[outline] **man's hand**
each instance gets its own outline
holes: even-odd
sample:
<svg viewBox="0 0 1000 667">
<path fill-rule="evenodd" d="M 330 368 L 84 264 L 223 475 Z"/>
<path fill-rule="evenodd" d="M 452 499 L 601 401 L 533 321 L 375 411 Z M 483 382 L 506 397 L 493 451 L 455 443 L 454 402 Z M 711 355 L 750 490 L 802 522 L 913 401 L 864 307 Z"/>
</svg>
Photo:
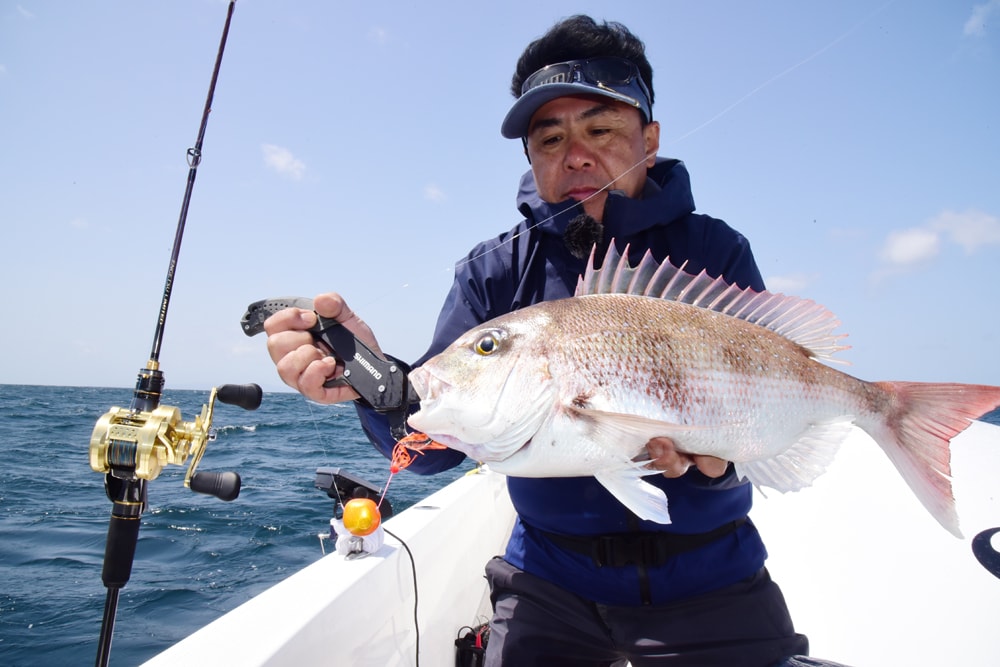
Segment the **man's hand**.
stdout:
<svg viewBox="0 0 1000 667">
<path fill-rule="evenodd" d="M 702 455 L 693 455 L 678 451 L 671 439 L 664 437 L 651 439 L 647 444 L 647 449 L 651 460 L 648 467 L 663 471 L 664 476 L 673 478 L 682 476 L 694 464 L 699 471 L 708 477 L 716 478 L 724 475 L 728 467 L 728 461 L 714 457 Z"/>
<path fill-rule="evenodd" d="M 374 335 L 370 329 L 347 305 L 338 293 L 319 294 L 314 300 L 315 312 L 296 308 L 283 309 L 270 317 L 264 322 L 264 329 L 268 336 L 267 343 L 268 351 L 283 382 L 301 393 L 307 398 L 320 403 L 334 403 L 358 399 L 358 395 L 347 383 L 331 387 L 322 386 L 329 380 L 342 377 L 343 365 L 337 363 L 328 350 L 318 344 L 308 330 L 317 323 L 316 312 L 325 318 L 337 320 L 375 352 L 381 353 Z"/>
</svg>

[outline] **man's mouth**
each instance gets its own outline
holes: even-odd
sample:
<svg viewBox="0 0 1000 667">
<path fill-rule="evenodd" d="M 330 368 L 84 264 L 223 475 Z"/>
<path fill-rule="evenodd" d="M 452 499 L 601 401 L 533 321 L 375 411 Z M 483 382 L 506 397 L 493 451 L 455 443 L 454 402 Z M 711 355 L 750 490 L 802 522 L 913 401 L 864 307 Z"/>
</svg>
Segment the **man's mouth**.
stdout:
<svg viewBox="0 0 1000 667">
<path fill-rule="evenodd" d="M 575 188 L 567 192 L 567 198 L 571 198 L 580 201 L 588 199 L 600 191 L 598 188 Z"/>
</svg>

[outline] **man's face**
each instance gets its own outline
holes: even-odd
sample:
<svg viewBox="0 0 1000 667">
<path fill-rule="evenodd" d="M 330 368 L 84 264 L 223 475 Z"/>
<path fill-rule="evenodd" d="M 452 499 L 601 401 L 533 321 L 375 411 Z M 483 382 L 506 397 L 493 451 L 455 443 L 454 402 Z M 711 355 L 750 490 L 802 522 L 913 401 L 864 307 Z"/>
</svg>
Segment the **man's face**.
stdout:
<svg viewBox="0 0 1000 667">
<path fill-rule="evenodd" d="M 602 220 L 608 190 L 623 190 L 628 197 L 636 197 L 643 191 L 647 168 L 654 164 L 659 142 L 659 124 L 654 121 L 642 127 L 641 112 L 623 103 L 600 96 L 569 96 L 555 99 L 540 107 L 532 117 L 527 138 L 527 149 L 539 194 L 545 202 L 556 203 L 571 199 L 582 201 L 585 212 L 599 221 Z"/>
</svg>

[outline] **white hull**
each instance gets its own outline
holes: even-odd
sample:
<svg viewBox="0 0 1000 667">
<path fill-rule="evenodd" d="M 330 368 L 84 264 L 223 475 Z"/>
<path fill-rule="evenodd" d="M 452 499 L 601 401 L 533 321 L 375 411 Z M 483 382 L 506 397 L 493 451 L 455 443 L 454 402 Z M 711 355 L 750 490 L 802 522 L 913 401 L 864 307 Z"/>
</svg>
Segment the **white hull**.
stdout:
<svg viewBox="0 0 1000 667">
<path fill-rule="evenodd" d="M 999 427 L 976 422 L 952 443 L 956 495 L 967 537 L 959 541 L 941 529 L 917 501 L 876 445 L 859 431 L 848 440 L 830 471 L 805 491 L 756 500 L 752 516 L 766 538 L 771 555 L 767 566 L 783 589 L 798 630 L 809 636 L 813 655 L 852 665 L 900 664 L 926 666 L 961 664 L 992 666 L 1000 664 L 1000 650 L 994 626 L 1000 614 L 999 582 L 972 557 L 967 541 L 977 531 L 1000 524 L 1000 502 L 995 471 L 1000 470 Z M 268 590 L 154 658 L 146 665 L 292 665 L 411 666 L 414 661 L 413 582 L 409 558 L 396 540 L 387 536 L 385 545 L 374 555 L 351 562 L 332 554 Z M 495 472 L 464 477 L 385 523 L 413 549 L 419 580 L 420 666 L 425 667 L 454 666 L 454 640 L 460 628 L 491 616 L 482 568 L 491 556 L 501 553 L 514 519 L 503 476 Z M 975 659 L 956 660 L 958 654 Z"/>
<path fill-rule="evenodd" d="M 171 665 L 229 664 L 242 666 L 328 664 L 387 667 L 416 665 L 417 636 L 414 625 L 414 578 L 409 555 L 396 539 L 387 534 L 383 545 L 375 554 L 350 561 L 334 552 L 269 589 L 145 663 L 151 667 Z M 419 580 L 417 613 L 421 667 L 455 665 L 454 641 L 462 627 L 489 620 L 490 608 L 483 567 L 490 558 L 502 552 L 515 519 L 502 474 L 483 471 L 459 479 L 386 522 L 384 527 L 410 546 Z"/>
</svg>

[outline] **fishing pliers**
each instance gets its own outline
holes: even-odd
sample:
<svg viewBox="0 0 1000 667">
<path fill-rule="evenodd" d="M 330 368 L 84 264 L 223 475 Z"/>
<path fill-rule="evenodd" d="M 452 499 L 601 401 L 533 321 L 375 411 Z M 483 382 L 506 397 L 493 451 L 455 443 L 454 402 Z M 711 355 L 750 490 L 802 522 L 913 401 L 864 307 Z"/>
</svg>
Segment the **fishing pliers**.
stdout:
<svg viewBox="0 0 1000 667">
<path fill-rule="evenodd" d="M 315 340 L 323 343 L 330 352 L 344 367 L 343 377 L 327 381 L 324 386 L 350 385 L 360 396 L 360 402 L 387 416 L 392 437 L 399 441 L 408 435 L 406 424 L 410 404 L 419 402 L 419 397 L 408 381 L 409 367 L 404 363 L 388 355 L 383 356 L 375 352 L 357 338 L 345 327 L 337 321 L 322 317 L 317 312 L 317 324 L 309 330 Z M 241 320 L 242 329 L 247 336 L 253 336 L 263 331 L 263 322 L 277 311 L 292 307 L 314 310 L 313 300 L 301 297 L 288 297 L 262 300 L 250 304 Z"/>
</svg>

